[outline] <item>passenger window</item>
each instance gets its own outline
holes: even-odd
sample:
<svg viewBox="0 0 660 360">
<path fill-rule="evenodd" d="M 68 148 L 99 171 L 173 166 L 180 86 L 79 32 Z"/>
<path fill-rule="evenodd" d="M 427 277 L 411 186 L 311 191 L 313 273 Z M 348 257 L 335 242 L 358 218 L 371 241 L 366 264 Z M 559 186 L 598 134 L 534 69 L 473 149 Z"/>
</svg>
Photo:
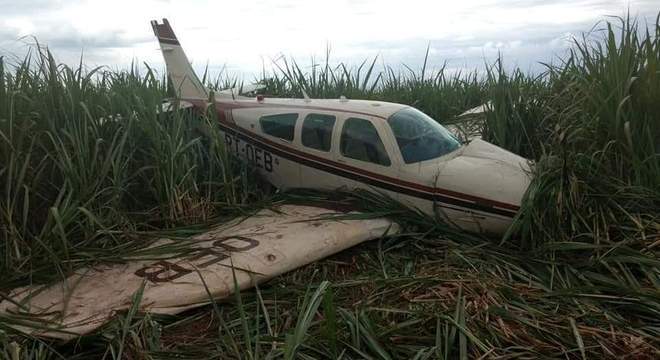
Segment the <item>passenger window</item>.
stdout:
<svg viewBox="0 0 660 360">
<path fill-rule="evenodd" d="M 370 162 L 382 165 L 389 166 L 391 163 L 383 144 L 378 134 L 376 129 L 370 121 L 358 118 L 348 118 L 343 125 L 340 141 L 340 150 L 342 155 L 349 158 Z"/>
<path fill-rule="evenodd" d="M 331 141 L 333 128 L 335 123 L 336 117 L 331 115 L 315 114 L 310 114 L 305 117 L 303 124 L 301 139 L 303 145 L 315 149 L 323 151 L 329 151 L 331 147 Z"/>
<path fill-rule="evenodd" d="M 294 134 L 295 124 L 299 114 L 291 113 L 286 114 L 268 115 L 261 117 L 259 121 L 263 132 L 269 135 L 293 142 Z"/>
</svg>

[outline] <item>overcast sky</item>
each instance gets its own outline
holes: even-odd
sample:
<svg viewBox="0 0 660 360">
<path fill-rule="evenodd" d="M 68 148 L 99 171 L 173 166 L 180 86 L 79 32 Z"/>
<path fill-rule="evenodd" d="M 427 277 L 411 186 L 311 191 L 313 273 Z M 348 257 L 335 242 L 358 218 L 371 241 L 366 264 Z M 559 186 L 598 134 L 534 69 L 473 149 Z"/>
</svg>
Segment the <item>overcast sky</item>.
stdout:
<svg viewBox="0 0 660 360">
<path fill-rule="evenodd" d="M 571 37 L 590 31 L 595 24 L 609 16 L 623 16 L 628 9 L 642 23 L 653 22 L 660 8 L 660 0 L 456 0 L 444 1 L 396 0 L 339 0 L 335 1 L 299 0 L 262 1 L 258 0 L 217 1 L 131 0 L 97 1 L 61 0 L 0 0 L 0 55 L 23 54 L 34 36 L 49 47 L 61 62 L 76 63 L 82 51 L 87 65 L 106 65 L 116 68 L 126 67 L 134 58 L 161 69 L 163 63 L 149 23 L 153 19 L 168 18 L 189 57 L 197 69 L 208 63 L 216 71 L 224 66 L 232 73 L 249 74 L 259 72 L 264 62 L 268 68 L 279 55 L 292 56 L 306 64 L 314 56 L 321 61 L 329 45 L 334 62 L 358 63 L 363 59 L 379 55 L 380 62 L 395 66 L 405 63 L 413 67 L 421 67 L 426 47 L 430 44 L 431 66 L 438 66 L 446 60 L 451 68 L 476 68 L 501 53 L 509 65 L 515 64 L 528 71 L 538 71 L 540 61 L 548 62 L 565 51 Z"/>
</svg>

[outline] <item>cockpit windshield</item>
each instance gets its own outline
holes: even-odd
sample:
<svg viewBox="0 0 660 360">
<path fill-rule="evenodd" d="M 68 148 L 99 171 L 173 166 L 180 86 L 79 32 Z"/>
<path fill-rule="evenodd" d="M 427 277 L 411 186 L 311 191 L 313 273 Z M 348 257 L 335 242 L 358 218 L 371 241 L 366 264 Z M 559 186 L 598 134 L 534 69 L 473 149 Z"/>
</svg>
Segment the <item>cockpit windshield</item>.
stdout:
<svg viewBox="0 0 660 360">
<path fill-rule="evenodd" d="M 409 164 L 436 158 L 454 151 L 460 147 L 460 142 L 445 128 L 433 119 L 422 112 L 412 107 L 408 107 L 395 113 L 387 120 L 393 132 L 405 163 Z"/>
</svg>

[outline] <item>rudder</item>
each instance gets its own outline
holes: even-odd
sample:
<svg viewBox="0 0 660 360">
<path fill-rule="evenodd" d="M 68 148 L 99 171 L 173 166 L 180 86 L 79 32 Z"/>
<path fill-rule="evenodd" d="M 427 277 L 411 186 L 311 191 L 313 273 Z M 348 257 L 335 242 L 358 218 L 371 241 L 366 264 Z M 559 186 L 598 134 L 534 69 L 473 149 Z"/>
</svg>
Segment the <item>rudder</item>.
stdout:
<svg viewBox="0 0 660 360">
<path fill-rule="evenodd" d="M 167 19 L 163 19 L 163 23 L 159 24 L 156 20 L 152 20 L 151 23 L 154 33 L 158 40 L 166 65 L 168 76 L 179 97 L 183 99 L 205 99 L 209 96 L 207 90 L 195 73 L 172 28 Z"/>
</svg>

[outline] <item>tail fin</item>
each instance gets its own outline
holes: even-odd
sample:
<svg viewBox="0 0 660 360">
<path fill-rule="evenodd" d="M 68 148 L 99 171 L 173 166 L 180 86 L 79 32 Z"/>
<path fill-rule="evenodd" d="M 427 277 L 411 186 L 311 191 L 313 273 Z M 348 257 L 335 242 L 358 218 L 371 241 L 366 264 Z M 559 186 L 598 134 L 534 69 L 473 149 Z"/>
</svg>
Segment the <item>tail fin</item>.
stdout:
<svg viewBox="0 0 660 360">
<path fill-rule="evenodd" d="M 191 98 L 200 99 L 204 99 L 208 98 L 208 94 L 207 90 L 195 73 L 176 37 L 167 19 L 163 19 L 163 25 L 154 20 L 150 22 L 160 45 L 166 65 L 168 76 L 179 97 L 187 99 Z"/>
</svg>

